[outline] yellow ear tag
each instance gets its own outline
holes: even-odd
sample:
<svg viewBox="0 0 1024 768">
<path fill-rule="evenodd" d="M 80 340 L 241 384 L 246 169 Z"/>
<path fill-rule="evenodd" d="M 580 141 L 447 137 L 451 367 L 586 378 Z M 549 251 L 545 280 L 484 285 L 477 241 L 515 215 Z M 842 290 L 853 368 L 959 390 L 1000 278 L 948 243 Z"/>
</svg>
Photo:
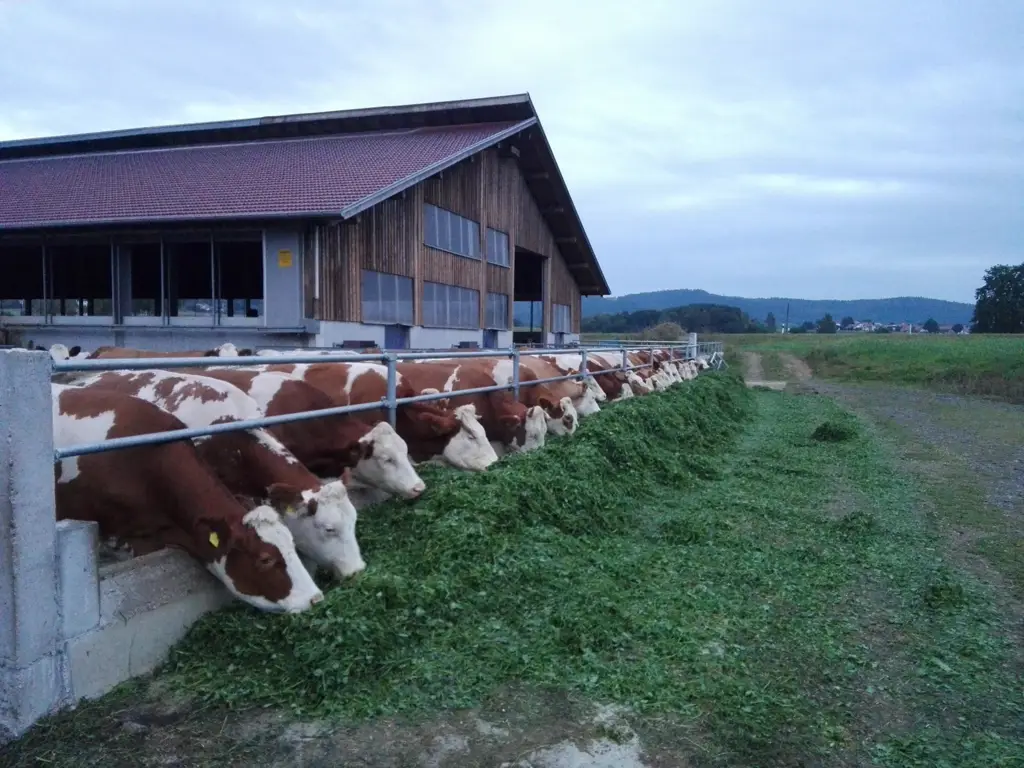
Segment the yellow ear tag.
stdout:
<svg viewBox="0 0 1024 768">
<path fill-rule="evenodd" d="M 293 505 L 287 506 L 285 511 L 286 515 L 291 516 L 295 515 L 296 511 L 296 507 Z"/>
<path fill-rule="evenodd" d="M 211 545 L 215 548 L 219 547 L 219 535 L 215 532 L 211 532 L 209 536 L 209 541 Z"/>
</svg>

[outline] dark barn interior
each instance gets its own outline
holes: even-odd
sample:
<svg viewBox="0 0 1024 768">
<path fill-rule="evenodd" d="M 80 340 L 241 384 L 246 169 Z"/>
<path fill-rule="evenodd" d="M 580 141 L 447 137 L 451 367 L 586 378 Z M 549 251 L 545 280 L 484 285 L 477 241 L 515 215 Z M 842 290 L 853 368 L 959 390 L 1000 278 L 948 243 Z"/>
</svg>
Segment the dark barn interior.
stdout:
<svg viewBox="0 0 1024 768">
<path fill-rule="evenodd" d="M 531 316 L 528 320 L 530 330 L 515 330 L 515 318 L 513 318 L 513 344 L 543 343 L 543 278 L 545 257 L 516 246 L 514 268 L 514 294 L 513 299 L 516 310 L 513 315 L 519 315 L 527 305 Z"/>
</svg>

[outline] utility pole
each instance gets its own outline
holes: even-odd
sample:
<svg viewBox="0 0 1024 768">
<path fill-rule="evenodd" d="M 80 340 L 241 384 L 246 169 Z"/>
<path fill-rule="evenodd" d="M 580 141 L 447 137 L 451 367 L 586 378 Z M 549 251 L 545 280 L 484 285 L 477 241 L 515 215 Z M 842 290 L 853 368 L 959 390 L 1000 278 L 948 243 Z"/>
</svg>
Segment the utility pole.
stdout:
<svg viewBox="0 0 1024 768">
<path fill-rule="evenodd" d="M 783 333 L 789 333 L 789 322 L 790 304 L 787 300 L 787 306 L 784 326 Z"/>
</svg>

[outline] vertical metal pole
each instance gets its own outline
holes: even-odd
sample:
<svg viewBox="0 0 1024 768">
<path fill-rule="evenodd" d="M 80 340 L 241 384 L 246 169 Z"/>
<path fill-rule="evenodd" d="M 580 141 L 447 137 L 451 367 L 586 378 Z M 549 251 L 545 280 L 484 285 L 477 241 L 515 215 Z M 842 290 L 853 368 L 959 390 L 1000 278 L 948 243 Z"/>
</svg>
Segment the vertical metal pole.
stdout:
<svg viewBox="0 0 1024 768">
<path fill-rule="evenodd" d="M 520 381 L 520 355 L 519 350 L 514 348 L 512 351 L 513 371 L 512 376 L 512 382 L 513 394 L 516 401 L 519 401 Z"/>
<path fill-rule="evenodd" d="M 587 351 L 585 348 L 581 350 L 581 360 L 580 367 L 581 381 L 585 381 L 586 377 L 588 376 L 587 359 Z"/>
<path fill-rule="evenodd" d="M 45 238 L 41 246 L 41 251 L 43 275 L 43 307 L 44 323 L 49 324 L 51 321 L 49 296 L 51 291 L 46 244 Z"/>
<path fill-rule="evenodd" d="M 211 325 L 215 326 L 220 324 L 220 316 L 218 296 L 219 292 L 216 277 L 216 265 L 214 235 L 211 229 L 209 240 L 210 246 L 210 270 L 211 288 L 210 292 L 212 305 L 211 310 L 212 310 Z"/>
<path fill-rule="evenodd" d="M 167 271 L 165 255 L 165 242 L 162 235 L 160 238 L 160 294 L 158 304 L 160 311 L 160 325 L 167 325 L 169 322 L 169 305 L 167 288 L 166 283 Z"/>
<path fill-rule="evenodd" d="M 397 418 L 396 393 L 397 372 L 396 368 L 397 364 L 397 358 L 395 353 L 389 352 L 385 356 L 387 367 L 387 392 L 386 401 L 389 414 L 389 422 L 392 427 L 396 427 Z"/>
<path fill-rule="evenodd" d="M 622 370 L 624 373 L 628 373 L 629 366 L 628 357 L 628 351 L 624 346 L 621 351 L 622 353 Z"/>
</svg>

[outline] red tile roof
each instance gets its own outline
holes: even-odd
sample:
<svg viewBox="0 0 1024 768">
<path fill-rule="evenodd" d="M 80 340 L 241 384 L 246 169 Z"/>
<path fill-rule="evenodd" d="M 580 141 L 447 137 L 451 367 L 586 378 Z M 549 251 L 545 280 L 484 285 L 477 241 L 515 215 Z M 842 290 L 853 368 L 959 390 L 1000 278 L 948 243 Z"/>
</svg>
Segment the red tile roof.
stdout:
<svg viewBox="0 0 1024 768">
<path fill-rule="evenodd" d="M 491 144 L 522 123 L 508 122 L 396 131 L 258 141 L 241 143 L 96 153 L 0 161 L 0 230 L 70 224 L 291 215 L 335 215 L 394 186 L 394 193 L 426 171 L 444 166 Z"/>
</svg>

